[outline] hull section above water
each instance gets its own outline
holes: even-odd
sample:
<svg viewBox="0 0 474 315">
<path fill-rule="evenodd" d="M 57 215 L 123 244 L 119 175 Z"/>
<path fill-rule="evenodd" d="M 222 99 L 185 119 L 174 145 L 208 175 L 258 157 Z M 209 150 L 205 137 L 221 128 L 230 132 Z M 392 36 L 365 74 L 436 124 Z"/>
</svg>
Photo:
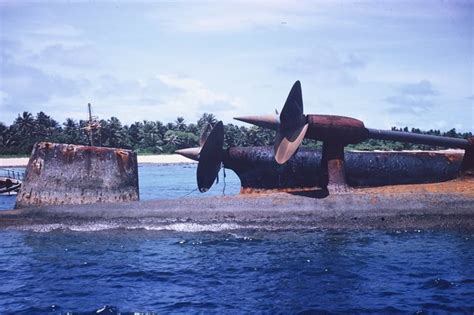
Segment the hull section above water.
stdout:
<svg viewBox="0 0 474 315">
<path fill-rule="evenodd" d="M 347 151 L 345 155 L 345 164 L 344 168 L 347 184 L 352 187 L 371 187 L 392 185 L 434 183 L 450 180 L 459 176 L 463 153 L 458 151 L 432 152 L 427 151 L 385 152 L 359 152 Z M 327 171 L 320 167 L 321 163 L 321 152 L 313 149 L 302 148 L 286 163 L 282 165 L 275 162 L 273 154 L 273 147 L 233 147 L 224 152 L 224 167 L 231 169 L 237 174 L 241 181 L 241 193 L 247 193 L 265 191 L 286 191 L 311 189 L 326 186 L 328 179 Z"/>
</svg>

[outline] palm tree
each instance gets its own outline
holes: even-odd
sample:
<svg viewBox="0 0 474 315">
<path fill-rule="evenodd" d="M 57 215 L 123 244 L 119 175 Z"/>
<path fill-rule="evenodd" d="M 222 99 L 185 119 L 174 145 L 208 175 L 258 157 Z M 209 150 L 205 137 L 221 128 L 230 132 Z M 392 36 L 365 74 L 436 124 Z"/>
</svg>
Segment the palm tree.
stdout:
<svg viewBox="0 0 474 315">
<path fill-rule="evenodd" d="M 235 125 L 232 124 L 228 124 L 224 126 L 225 134 L 224 132 L 224 137 L 225 143 L 227 147 L 242 146 L 246 146 L 247 144 L 246 137 L 246 133 L 248 132 L 247 128 L 243 127 L 239 127 Z"/>
<path fill-rule="evenodd" d="M 0 124 L 0 148 L 2 148 L 6 146 L 7 139 L 8 137 L 7 132 L 8 134 L 8 127 L 4 124 L 1 121 Z"/>
<path fill-rule="evenodd" d="M 127 131 L 131 146 L 134 148 L 138 148 L 144 137 L 143 130 L 143 123 L 139 122 L 134 122 L 136 123 L 131 124 L 128 129 Z"/>
<path fill-rule="evenodd" d="M 63 140 L 61 141 L 71 144 L 81 144 L 81 131 L 78 123 L 74 120 L 70 118 L 67 118 L 63 125 L 64 126 L 62 136 Z"/>
<path fill-rule="evenodd" d="M 177 127 L 175 127 L 177 131 L 185 131 L 186 129 L 186 125 L 184 121 L 184 118 L 182 117 L 177 117 L 176 121 L 175 122 L 175 126 Z"/>
<path fill-rule="evenodd" d="M 164 127 L 161 122 L 156 122 L 144 120 L 143 125 L 142 131 L 143 137 L 140 147 L 146 151 L 150 150 L 154 153 L 160 152 L 162 149 L 161 147 L 163 143 L 162 138 L 161 132 Z"/>
<path fill-rule="evenodd" d="M 212 128 L 217 122 L 217 121 L 216 117 L 212 114 L 208 113 L 204 113 L 199 119 L 197 123 L 200 130 L 202 130 L 205 126 L 209 124 Z"/>
<path fill-rule="evenodd" d="M 26 111 L 24 111 L 20 117 L 20 113 L 14 123 L 16 125 L 17 125 L 19 131 L 22 132 L 28 132 L 34 129 L 35 125 L 35 120 L 32 114 Z"/>
<path fill-rule="evenodd" d="M 109 120 L 105 121 L 105 120 L 101 121 L 101 141 L 102 145 L 109 147 L 126 147 L 126 137 L 127 135 L 119 119 L 115 117 L 111 117 Z"/>
<path fill-rule="evenodd" d="M 35 125 L 36 133 L 39 137 L 39 140 L 43 140 L 45 139 L 50 140 L 54 140 L 50 138 L 52 138 L 57 135 L 58 132 L 60 128 L 61 128 L 57 122 L 48 115 L 47 116 L 44 112 L 40 111 L 36 116 L 36 121 Z"/>
</svg>

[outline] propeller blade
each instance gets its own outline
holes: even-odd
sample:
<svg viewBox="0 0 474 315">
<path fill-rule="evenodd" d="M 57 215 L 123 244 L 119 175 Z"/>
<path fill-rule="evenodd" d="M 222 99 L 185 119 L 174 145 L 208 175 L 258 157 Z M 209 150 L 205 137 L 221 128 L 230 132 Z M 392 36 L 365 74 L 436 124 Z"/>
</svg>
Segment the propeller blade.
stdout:
<svg viewBox="0 0 474 315">
<path fill-rule="evenodd" d="M 197 181 L 199 192 L 206 192 L 212 186 L 218 175 L 221 165 L 223 157 L 222 157 L 224 138 L 224 130 L 222 121 L 219 121 L 210 133 L 199 154 L 199 161 L 197 169 Z"/>
<path fill-rule="evenodd" d="M 209 123 L 207 123 L 203 129 L 202 129 L 199 141 L 200 145 L 200 147 L 202 147 L 206 141 L 209 135 L 212 130 L 212 125 Z"/>
<path fill-rule="evenodd" d="M 202 148 L 207 140 L 208 137 L 212 130 L 212 125 L 208 123 L 202 129 L 199 141 L 199 147 L 186 148 L 177 150 L 175 150 L 175 153 L 179 154 L 187 158 L 191 159 L 195 161 L 199 161 L 199 155 Z"/>
<path fill-rule="evenodd" d="M 303 105 L 301 87 L 300 81 L 296 81 L 293 86 L 288 96 L 284 106 L 280 114 L 280 125 L 276 137 L 274 149 L 276 163 L 283 164 L 297 151 L 305 136 L 308 126 L 307 119 L 303 112 Z"/>
<path fill-rule="evenodd" d="M 303 112 L 303 104 L 301 86 L 300 81 L 296 81 L 291 89 L 283 108 L 280 114 L 280 129 L 287 129 L 298 126 L 298 127 L 306 123 L 306 119 Z"/>
<path fill-rule="evenodd" d="M 275 159 L 278 164 L 283 164 L 289 160 L 297 150 L 304 139 L 306 132 L 308 128 L 308 123 L 296 129 L 284 132 L 280 131 L 277 134 L 274 147 L 274 151 Z"/>
</svg>

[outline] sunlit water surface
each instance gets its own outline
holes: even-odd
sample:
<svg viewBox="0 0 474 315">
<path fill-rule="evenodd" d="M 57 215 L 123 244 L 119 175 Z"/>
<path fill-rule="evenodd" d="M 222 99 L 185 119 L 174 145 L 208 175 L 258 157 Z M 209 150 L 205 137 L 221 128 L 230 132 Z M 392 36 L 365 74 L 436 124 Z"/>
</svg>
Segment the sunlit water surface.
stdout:
<svg viewBox="0 0 474 315">
<path fill-rule="evenodd" d="M 446 231 L 412 230 L 408 231 L 288 230 L 269 231 L 258 227 L 248 230 L 237 229 L 230 225 L 215 226 L 211 224 L 203 227 L 185 223 L 161 229 L 142 229 L 84 226 L 80 230 L 50 229 L 0 230 L 0 313 L 31 314 L 57 314 L 69 312 L 80 314 L 104 314 L 142 312 L 171 313 L 341 313 L 449 313 L 470 314 L 474 313 L 474 234 L 470 231 Z M 195 165 L 148 166 L 140 167 L 141 199 L 182 197 L 195 188 Z M 226 178 L 226 194 L 238 193 L 238 178 L 229 171 Z M 223 187 L 222 183 L 213 189 L 212 194 L 222 194 Z"/>
</svg>

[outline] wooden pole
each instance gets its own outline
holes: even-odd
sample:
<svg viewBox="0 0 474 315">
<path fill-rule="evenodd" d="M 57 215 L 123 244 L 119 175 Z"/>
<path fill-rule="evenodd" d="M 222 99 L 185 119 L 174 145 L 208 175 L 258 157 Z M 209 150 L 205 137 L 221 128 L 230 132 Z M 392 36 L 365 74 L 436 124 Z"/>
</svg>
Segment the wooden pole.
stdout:
<svg viewBox="0 0 474 315">
<path fill-rule="evenodd" d="M 93 146 L 94 146 L 93 141 L 93 128 L 92 123 L 93 125 L 91 109 L 91 105 L 92 104 L 88 103 L 89 121 L 89 127 L 90 145 Z"/>
</svg>

